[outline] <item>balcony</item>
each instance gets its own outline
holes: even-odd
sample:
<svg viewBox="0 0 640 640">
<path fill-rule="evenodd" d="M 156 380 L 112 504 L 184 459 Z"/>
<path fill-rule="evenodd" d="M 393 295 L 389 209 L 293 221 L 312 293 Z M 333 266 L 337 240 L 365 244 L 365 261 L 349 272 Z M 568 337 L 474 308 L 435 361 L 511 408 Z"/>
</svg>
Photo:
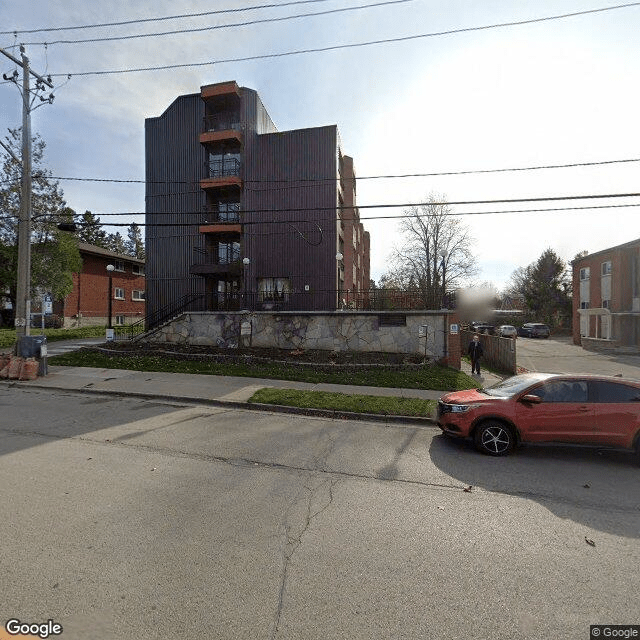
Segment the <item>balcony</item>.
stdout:
<svg viewBox="0 0 640 640">
<path fill-rule="evenodd" d="M 219 202 L 210 206 L 206 207 L 202 217 L 202 223 L 199 229 L 200 233 L 238 234 L 242 234 L 242 227 L 240 223 L 240 202 L 229 203 Z"/>
<path fill-rule="evenodd" d="M 218 202 L 205 207 L 204 217 L 206 222 L 223 222 L 236 223 L 240 221 L 240 216 L 241 206 L 239 202 Z"/>
<path fill-rule="evenodd" d="M 207 171 L 207 177 L 200 181 L 200 185 L 202 189 L 210 189 L 233 186 L 240 188 L 242 187 L 241 172 L 241 165 L 240 160 L 234 157 L 227 158 L 216 158 L 206 163 Z"/>
<path fill-rule="evenodd" d="M 233 141 L 238 144 L 242 144 L 242 127 L 239 113 L 230 112 L 228 113 L 218 113 L 211 115 L 205 116 L 203 120 L 203 129 L 199 139 L 202 144 Z"/>
<path fill-rule="evenodd" d="M 190 267 L 190 275 L 210 276 L 215 275 L 240 276 L 243 272 L 243 265 L 240 257 L 239 244 L 236 248 L 227 248 L 222 246 L 216 251 L 209 251 L 199 248 L 194 248 L 194 262 Z"/>
</svg>

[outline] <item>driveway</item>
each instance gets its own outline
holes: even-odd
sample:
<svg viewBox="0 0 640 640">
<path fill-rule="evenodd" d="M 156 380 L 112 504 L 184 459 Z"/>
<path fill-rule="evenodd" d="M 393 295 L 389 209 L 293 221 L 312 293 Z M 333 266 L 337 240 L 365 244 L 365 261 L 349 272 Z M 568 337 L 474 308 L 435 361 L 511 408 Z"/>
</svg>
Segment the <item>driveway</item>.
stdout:
<svg viewBox="0 0 640 640">
<path fill-rule="evenodd" d="M 76 338 L 76 339 L 47 342 L 47 351 L 49 356 L 60 355 L 68 352 L 75 351 L 81 348 L 105 343 L 105 338 Z"/>
<path fill-rule="evenodd" d="M 631 355 L 605 354 L 588 351 L 579 346 L 573 345 L 571 336 L 563 336 L 546 339 L 524 338 L 518 338 L 516 349 L 516 359 L 519 366 L 531 371 L 561 372 L 570 373 L 587 373 L 607 375 L 620 375 L 627 377 L 640 379 L 640 356 Z"/>
</svg>

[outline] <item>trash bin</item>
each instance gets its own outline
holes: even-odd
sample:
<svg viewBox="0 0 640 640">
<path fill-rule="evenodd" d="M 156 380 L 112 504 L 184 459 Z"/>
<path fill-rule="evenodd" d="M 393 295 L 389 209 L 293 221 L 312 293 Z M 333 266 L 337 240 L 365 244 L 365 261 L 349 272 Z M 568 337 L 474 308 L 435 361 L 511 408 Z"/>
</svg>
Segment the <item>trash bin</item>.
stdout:
<svg viewBox="0 0 640 640">
<path fill-rule="evenodd" d="M 43 335 L 38 336 L 23 336 L 19 338 L 18 347 L 19 351 L 18 355 L 25 358 L 33 357 L 40 358 L 43 344 L 45 347 L 44 351 L 46 352 L 47 337 Z"/>
<path fill-rule="evenodd" d="M 47 338 L 43 335 L 37 336 L 23 336 L 19 338 L 18 345 L 18 351 L 17 355 L 24 358 L 37 358 L 39 363 L 38 372 L 39 376 L 47 375 L 48 371 L 47 362 Z"/>
</svg>

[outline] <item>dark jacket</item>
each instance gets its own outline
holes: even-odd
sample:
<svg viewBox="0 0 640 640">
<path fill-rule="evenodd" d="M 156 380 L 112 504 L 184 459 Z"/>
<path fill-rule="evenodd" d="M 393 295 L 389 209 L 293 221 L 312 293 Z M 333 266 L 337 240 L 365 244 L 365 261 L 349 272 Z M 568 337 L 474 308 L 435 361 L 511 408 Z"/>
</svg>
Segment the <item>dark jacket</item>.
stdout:
<svg viewBox="0 0 640 640">
<path fill-rule="evenodd" d="M 479 359 L 483 355 L 483 351 L 481 343 L 477 342 L 471 341 L 468 348 L 468 353 L 473 361 Z"/>
</svg>

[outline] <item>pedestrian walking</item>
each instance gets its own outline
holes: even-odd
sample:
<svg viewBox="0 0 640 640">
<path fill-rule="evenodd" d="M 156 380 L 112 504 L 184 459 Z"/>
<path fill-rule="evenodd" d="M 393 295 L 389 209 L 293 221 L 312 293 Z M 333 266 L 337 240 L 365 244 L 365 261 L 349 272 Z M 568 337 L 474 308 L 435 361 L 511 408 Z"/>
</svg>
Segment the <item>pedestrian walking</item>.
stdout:
<svg viewBox="0 0 640 640">
<path fill-rule="evenodd" d="M 480 358 L 483 354 L 483 349 L 481 344 L 479 340 L 479 337 L 476 333 L 473 338 L 469 345 L 468 350 L 468 354 L 471 359 L 472 370 L 472 374 L 480 375 Z"/>
</svg>

